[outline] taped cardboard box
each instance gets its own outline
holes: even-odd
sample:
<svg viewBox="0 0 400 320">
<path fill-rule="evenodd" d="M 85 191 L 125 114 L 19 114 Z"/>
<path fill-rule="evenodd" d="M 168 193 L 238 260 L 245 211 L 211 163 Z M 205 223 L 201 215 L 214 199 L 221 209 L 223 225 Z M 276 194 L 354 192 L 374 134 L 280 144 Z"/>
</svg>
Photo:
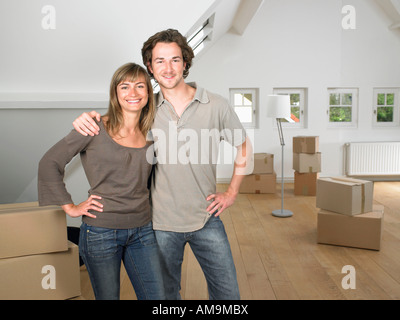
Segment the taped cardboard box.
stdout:
<svg viewBox="0 0 400 320">
<path fill-rule="evenodd" d="M 293 153 L 306 153 L 311 154 L 319 152 L 319 137 L 317 136 L 296 136 L 298 137 L 293 137 Z"/>
<path fill-rule="evenodd" d="M 79 250 L 77 245 L 69 242 L 67 251 L 62 252 L 42 254 L 27 256 L 5 259 L 0 259 L 0 300 L 61 300 L 76 297 L 81 294 L 80 283 Z"/>
<path fill-rule="evenodd" d="M 304 153 L 293 153 L 293 169 L 298 172 L 301 173 L 314 173 L 321 172 L 321 153 L 317 152 L 319 153 L 310 154 Z"/>
<path fill-rule="evenodd" d="M 322 210 L 318 213 L 317 234 L 317 243 L 354 247 L 375 250 L 380 250 L 381 244 L 383 227 L 384 207 L 380 205 L 374 205 L 373 211 L 355 216 L 349 216 L 329 211 Z"/>
<path fill-rule="evenodd" d="M 239 193 L 263 194 L 276 193 L 276 174 L 275 172 L 271 174 L 264 174 L 256 175 L 254 174 L 245 176 L 240 186 Z"/>
<path fill-rule="evenodd" d="M 300 173 L 296 171 L 295 170 L 294 177 L 294 195 L 315 196 L 316 194 L 316 190 L 317 180 L 319 176 L 319 173 Z"/>
<path fill-rule="evenodd" d="M 255 153 L 254 156 L 254 168 L 252 173 L 255 174 L 270 174 L 274 173 L 274 156 L 273 154 L 265 153 Z"/>
<path fill-rule="evenodd" d="M 0 259 L 7 258 L 52 252 L 67 251 L 68 249 L 66 214 L 59 206 L 49 206 L 47 207 L 24 207 L 0 210 Z"/>
<path fill-rule="evenodd" d="M 373 199 L 373 182 L 369 181 L 342 177 L 332 177 L 330 178 L 318 178 L 317 183 L 316 206 L 321 209 L 327 210 L 347 215 L 355 215 L 372 211 Z"/>
</svg>

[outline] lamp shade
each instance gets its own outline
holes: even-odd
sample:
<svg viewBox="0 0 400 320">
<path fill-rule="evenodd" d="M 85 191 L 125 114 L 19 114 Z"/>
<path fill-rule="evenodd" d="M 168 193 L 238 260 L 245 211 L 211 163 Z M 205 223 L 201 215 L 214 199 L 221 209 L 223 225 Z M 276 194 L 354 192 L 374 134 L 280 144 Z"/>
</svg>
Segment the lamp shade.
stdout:
<svg viewBox="0 0 400 320">
<path fill-rule="evenodd" d="M 290 95 L 269 95 L 267 98 L 267 117 L 276 118 L 281 118 L 290 119 L 291 115 Z"/>
</svg>

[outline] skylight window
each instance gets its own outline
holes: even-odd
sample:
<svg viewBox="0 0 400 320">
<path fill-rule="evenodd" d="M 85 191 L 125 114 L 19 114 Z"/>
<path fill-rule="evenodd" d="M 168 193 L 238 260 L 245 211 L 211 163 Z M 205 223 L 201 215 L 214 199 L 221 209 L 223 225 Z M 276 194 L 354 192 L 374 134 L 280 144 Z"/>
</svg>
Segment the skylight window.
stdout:
<svg viewBox="0 0 400 320">
<path fill-rule="evenodd" d="M 188 43 L 192 48 L 196 56 L 198 52 L 200 52 L 204 47 L 204 41 L 207 39 L 208 35 L 205 28 L 206 28 L 209 23 L 208 19 L 204 24 L 193 33 L 191 37 L 189 37 Z"/>
<path fill-rule="evenodd" d="M 187 37 L 188 41 L 188 43 L 192 48 L 196 57 L 205 47 L 207 40 L 209 40 L 212 35 L 214 16 L 214 15 L 209 18 L 198 28 L 190 35 Z"/>
<path fill-rule="evenodd" d="M 155 79 L 151 79 L 151 80 L 153 91 L 154 94 L 158 93 L 160 90 L 160 89 L 159 85 Z"/>
</svg>

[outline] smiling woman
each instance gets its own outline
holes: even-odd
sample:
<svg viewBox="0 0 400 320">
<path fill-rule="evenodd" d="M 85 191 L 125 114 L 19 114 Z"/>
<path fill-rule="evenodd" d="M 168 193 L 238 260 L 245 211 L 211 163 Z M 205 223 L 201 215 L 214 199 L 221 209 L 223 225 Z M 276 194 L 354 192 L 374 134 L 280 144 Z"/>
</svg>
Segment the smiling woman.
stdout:
<svg viewBox="0 0 400 320">
<path fill-rule="evenodd" d="M 137 121 L 131 118 L 132 122 L 128 123 L 128 114 L 124 111 L 141 111 L 135 114 L 139 117 L 138 122 L 138 128 L 145 138 L 153 122 L 154 116 L 154 99 L 150 79 L 145 69 L 136 64 L 129 63 L 120 67 L 115 73 L 111 81 L 110 88 L 110 99 L 108 112 L 104 117 L 106 120 L 105 125 L 109 133 L 112 137 L 119 135 L 123 125 L 131 125 Z M 132 113 L 130 116 L 134 116 Z"/>
<path fill-rule="evenodd" d="M 143 76 L 139 76 L 139 77 L 135 82 L 125 81 L 121 83 L 117 86 L 117 94 L 119 103 L 122 109 L 127 112 L 132 111 L 141 113 L 140 112 L 146 105 L 148 101 L 148 90 Z"/>
<path fill-rule="evenodd" d="M 108 112 L 105 116 L 97 118 L 97 123 L 100 128 L 99 134 L 95 136 L 83 136 L 74 130 L 56 144 L 44 155 L 39 164 L 38 185 L 40 206 L 59 205 L 71 217 L 82 217 L 80 237 L 80 254 L 87 268 L 96 299 L 120 299 L 120 273 L 122 260 L 139 299 L 164 299 L 164 294 L 161 273 L 159 255 L 151 220 L 149 193 L 147 185 L 152 169 L 152 164 L 147 161 L 147 153 L 152 154 L 153 144 L 146 141 L 146 136 L 154 117 L 153 95 L 149 77 L 145 69 L 134 63 L 128 63 L 118 69 L 113 76 L 110 87 L 110 99 Z M 63 182 L 65 166 L 79 153 L 90 187 L 88 199 L 75 205 Z"/>
</svg>

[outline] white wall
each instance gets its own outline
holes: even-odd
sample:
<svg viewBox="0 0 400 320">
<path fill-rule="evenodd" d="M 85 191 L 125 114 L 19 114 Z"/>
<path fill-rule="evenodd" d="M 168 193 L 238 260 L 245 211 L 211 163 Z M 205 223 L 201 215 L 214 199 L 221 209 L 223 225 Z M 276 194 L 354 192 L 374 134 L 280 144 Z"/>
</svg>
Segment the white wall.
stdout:
<svg viewBox="0 0 400 320">
<path fill-rule="evenodd" d="M 195 80 L 202 86 L 228 97 L 230 88 L 248 88 L 255 87 L 260 89 L 260 117 L 259 128 L 254 131 L 255 138 L 254 145 L 255 152 L 267 152 L 275 154 L 275 168 L 279 177 L 281 170 L 281 153 L 277 130 L 271 119 L 265 117 L 266 95 L 271 94 L 274 87 L 308 87 L 308 127 L 304 129 L 285 128 L 285 179 L 293 179 L 292 158 L 292 137 L 299 135 L 320 135 L 320 150 L 322 154 L 322 176 L 343 175 L 343 144 L 353 141 L 395 141 L 400 139 L 400 128 L 372 128 L 372 93 L 374 87 L 400 87 L 400 38 L 398 33 L 387 28 L 391 23 L 374 0 L 350 0 L 346 1 L 330 0 L 323 1 L 317 0 L 267 0 L 242 37 L 229 32 L 203 56 L 201 60 L 196 62 L 189 78 Z M 328 128 L 327 107 L 327 91 L 328 87 L 359 87 L 359 121 L 357 129 Z M 342 29 L 342 9 L 343 5 L 353 5 L 356 10 L 356 30 L 346 30 Z M 231 176 L 232 166 L 219 166 L 218 177 L 222 182 Z"/>
</svg>

